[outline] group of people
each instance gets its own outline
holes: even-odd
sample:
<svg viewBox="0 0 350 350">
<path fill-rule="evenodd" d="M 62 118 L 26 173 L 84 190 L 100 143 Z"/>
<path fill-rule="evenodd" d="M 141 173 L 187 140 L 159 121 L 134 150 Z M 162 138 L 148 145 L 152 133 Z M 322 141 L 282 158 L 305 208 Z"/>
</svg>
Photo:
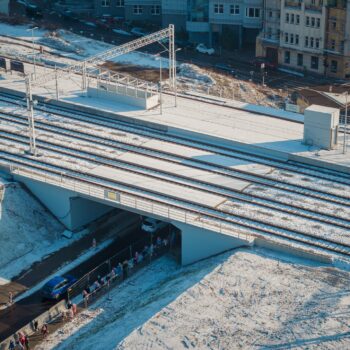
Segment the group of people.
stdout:
<svg viewBox="0 0 350 350">
<path fill-rule="evenodd" d="M 9 350 L 28 350 L 30 349 L 29 342 L 29 337 L 23 333 L 21 332 L 20 331 L 15 339 L 16 340 L 11 340 L 9 346 Z"/>
<path fill-rule="evenodd" d="M 120 262 L 115 266 L 111 270 L 108 274 L 102 277 L 99 275 L 96 281 L 91 285 L 87 285 L 84 289 L 82 293 L 83 299 L 86 307 L 90 296 L 94 295 L 104 287 L 109 286 L 110 283 L 117 278 L 124 280 L 128 277 L 128 272 L 136 266 L 142 263 L 146 258 L 150 258 L 157 255 L 161 249 L 167 248 L 169 244 L 168 238 L 162 238 L 158 236 L 154 244 L 145 245 L 141 252 L 136 251 L 134 255 L 131 259 L 127 259 L 122 262 Z"/>
</svg>

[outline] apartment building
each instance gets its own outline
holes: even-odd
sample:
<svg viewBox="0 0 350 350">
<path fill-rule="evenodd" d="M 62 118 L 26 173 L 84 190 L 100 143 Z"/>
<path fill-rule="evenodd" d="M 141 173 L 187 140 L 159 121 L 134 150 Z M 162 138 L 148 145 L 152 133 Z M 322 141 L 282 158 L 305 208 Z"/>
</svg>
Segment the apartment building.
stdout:
<svg viewBox="0 0 350 350">
<path fill-rule="evenodd" d="M 271 62 L 278 63 L 278 53 L 280 41 L 280 28 L 281 6 L 281 0 L 265 0 L 265 5 L 263 13 L 263 26 L 262 30 L 258 36 L 256 42 L 256 56 L 263 56 L 268 58 Z"/>
<path fill-rule="evenodd" d="M 343 78 L 350 78 L 350 1 L 342 0 L 329 2 L 326 26 L 326 38 L 324 54 L 325 64 L 325 74 L 328 76 Z"/>
<path fill-rule="evenodd" d="M 95 13 L 99 16 L 108 14 L 123 18 L 128 21 L 150 23 L 165 27 L 170 24 L 174 24 L 177 32 L 187 36 L 189 40 L 195 43 L 204 43 L 210 46 L 219 46 L 230 49 L 239 48 L 245 45 L 255 45 L 256 38 L 262 26 L 263 10 L 263 0 L 94 0 Z"/>
<path fill-rule="evenodd" d="M 238 49 L 243 46 L 254 45 L 256 37 L 262 27 L 263 9 L 263 0 L 190 0 L 186 25 L 186 30 L 191 41 L 196 42 L 203 42 L 210 46 L 214 46 L 229 49 Z"/>
<path fill-rule="evenodd" d="M 130 21 L 137 23 L 138 22 L 149 23 L 155 25 L 161 25 L 162 21 L 161 12 L 161 0 L 94 0 L 95 14 L 98 16 L 109 15 Z"/>
<path fill-rule="evenodd" d="M 323 57 L 323 53 L 325 42 L 326 14 L 326 7 L 322 0 L 307 0 L 301 3 L 297 0 L 286 0 L 281 2 L 280 35 L 280 52 L 279 63 L 287 67 L 296 68 L 303 71 L 308 70 L 320 74 L 324 74 L 325 70 L 325 66 Z"/>
<path fill-rule="evenodd" d="M 350 33 L 349 20 L 349 7 L 344 0 L 334 0 L 330 1 L 324 0 L 266 0 L 264 12 L 264 22 L 263 29 L 257 38 L 256 55 L 266 57 L 284 67 L 304 72 L 306 71 L 341 78 L 349 77 L 349 37 Z"/>
</svg>

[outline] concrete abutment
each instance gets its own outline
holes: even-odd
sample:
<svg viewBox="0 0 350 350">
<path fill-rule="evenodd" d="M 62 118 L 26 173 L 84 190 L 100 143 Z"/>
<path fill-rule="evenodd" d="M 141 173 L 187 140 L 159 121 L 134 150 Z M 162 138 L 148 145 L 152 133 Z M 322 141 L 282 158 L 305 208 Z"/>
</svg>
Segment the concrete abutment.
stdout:
<svg viewBox="0 0 350 350">
<path fill-rule="evenodd" d="M 30 191 L 68 230 L 74 231 L 83 226 L 88 224 L 114 209 L 115 208 L 80 196 L 76 193 L 72 191 L 23 177 L 15 175 L 14 179 L 24 184 Z"/>
<path fill-rule="evenodd" d="M 202 260 L 235 248 L 253 245 L 253 240 L 251 241 L 246 240 L 234 237 L 217 232 L 212 231 L 202 228 L 192 226 L 177 222 L 172 224 L 181 230 L 181 265 L 187 265 Z"/>
</svg>

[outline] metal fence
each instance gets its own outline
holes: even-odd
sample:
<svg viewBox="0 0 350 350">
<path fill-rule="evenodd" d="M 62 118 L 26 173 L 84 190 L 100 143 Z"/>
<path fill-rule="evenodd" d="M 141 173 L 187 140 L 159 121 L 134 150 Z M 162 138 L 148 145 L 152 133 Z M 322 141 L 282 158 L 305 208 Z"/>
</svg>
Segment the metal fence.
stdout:
<svg viewBox="0 0 350 350">
<path fill-rule="evenodd" d="M 155 235 L 151 234 L 147 237 L 136 242 L 123 249 L 90 271 L 77 281 L 68 291 L 67 299 L 69 301 L 81 294 L 81 299 L 78 298 L 78 304 L 86 307 L 93 302 L 100 296 L 110 291 L 111 288 L 119 284 L 153 261 L 172 249 L 175 236 L 175 232 L 169 233 L 169 231 Z"/>
</svg>

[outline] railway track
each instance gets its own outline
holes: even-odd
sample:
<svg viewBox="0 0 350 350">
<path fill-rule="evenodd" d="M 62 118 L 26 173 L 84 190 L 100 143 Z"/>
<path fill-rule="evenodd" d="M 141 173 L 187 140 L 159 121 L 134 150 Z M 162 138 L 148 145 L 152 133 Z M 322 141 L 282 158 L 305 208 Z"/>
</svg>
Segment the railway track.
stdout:
<svg viewBox="0 0 350 350">
<path fill-rule="evenodd" d="M 135 124 L 130 125 L 129 123 L 98 116 L 69 109 L 50 105 L 46 103 L 39 102 L 35 109 L 47 113 L 51 113 L 60 117 L 87 123 L 101 127 L 107 127 L 115 131 L 132 133 L 139 136 L 145 137 L 149 137 L 172 144 L 187 146 L 198 150 L 212 152 L 218 155 L 226 156 L 241 160 L 252 162 L 303 175 L 312 176 L 321 179 L 335 182 L 341 184 L 350 185 L 350 174 L 342 173 L 341 176 L 335 171 L 327 169 L 323 169 L 313 166 L 300 163 L 293 161 L 286 162 L 273 159 L 263 155 L 255 156 L 250 153 L 239 150 L 233 150 L 227 147 L 215 145 L 201 141 L 194 141 L 184 137 L 171 135 L 146 127 Z M 0 93 L 0 101 L 8 102 L 17 105 L 20 100 L 23 104 L 25 102 L 12 95 Z"/>
<path fill-rule="evenodd" d="M 236 190 L 220 185 L 178 174 L 174 175 L 174 173 L 152 167 L 139 166 L 127 161 L 118 159 L 112 156 L 93 151 L 89 152 L 80 149 L 71 145 L 62 145 L 62 141 L 44 141 L 39 139 L 36 140 L 42 151 L 52 152 L 101 165 L 110 166 L 118 169 L 130 171 L 137 174 L 151 177 L 156 179 L 169 181 L 171 183 L 180 185 L 184 187 L 192 189 L 203 190 L 214 195 L 222 195 L 237 203 L 247 203 L 259 208 L 274 210 L 283 213 L 287 213 L 295 217 L 299 217 L 334 226 L 345 229 L 350 229 L 350 220 L 347 220 L 333 216 L 305 209 L 295 204 L 284 205 L 277 201 L 270 199 L 266 199 L 262 196 L 256 195 L 247 195 L 238 190 Z M 28 143 L 28 138 L 8 131 L 5 132 L 0 130 L 1 139 L 11 142 L 16 142 L 26 146 Z"/>
<path fill-rule="evenodd" d="M 350 204 L 350 198 L 345 195 L 334 194 L 309 187 L 287 183 L 279 179 L 271 179 L 270 177 L 259 174 L 252 174 L 248 171 L 235 168 L 235 169 L 222 165 L 216 164 L 200 159 L 195 159 L 190 157 L 180 156 L 169 152 L 157 150 L 141 145 L 136 146 L 119 140 L 117 141 L 94 135 L 91 133 L 74 130 L 71 128 L 59 126 L 55 123 L 51 123 L 48 121 L 43 122 L 38 120 L 36 123 L 37 130 L 45 131 L 74 138 L 74 139 L 88 142 L 103 146 L 111 146 L 117 150 L 125 152 L 126 151 L 179 164 L 184 164 L 197 169 L 206 170 L 216 174 L 227 176 L 231 178 L 246 181 L 252 183 L 269 187 L 273 187 L 280 190 L 334 203 L 349 206 Z M 0 112 L 0 119 L 16 123 L 25 126 L 27 122 L 25 117 L 11 113 L 6 115 Z"/>
<path fill-rule="evenodd" d="M 25 155 L 21 155 L 6 151 L 1 149 L 1 158 L 9 164 L 26 168 L 31 171 L 35 170 L 40 173 L 54 175 L 74 180 L 83 183 L 96 186 L 100 186 L 104 189 L 115 191 L 130 195 L 130 191 L 137 197 L 141 199 L 156 197 L 158 198 L 151 201 L 160 204 L 165 204 L 178 209 L 185 210 L 193 214 L 197 215 L 203 220 L 211 220 L 215 222 L 220 222 L 232 228 L 246 231 L 246 234 L 259 238 L 267 239 L 281 239 L 286 242 L 301 244 L 309 248 L 316 248 L 329 253 L 335 254 L 339 257 L 343 257 L 350 258 L 350 245 L 339 241 L 327 238 L 299 232 L 295 230 L 289 230 L 276 226 L 272 226 L 258 220 L 248 220 L 232 214 L 227 214 L 207 206 L 203 204 L 201 205 L 185 200 L 180 200 L 171 196 L 162 194 L 134 186 L 128 186 L 115 180 L 107 179 L 102 176 L 93 175 L 88 175 L 78 170 L 74 170 L 61 166 L 49 164 L 36 158 L 29 158 Z"/>
</svg>

